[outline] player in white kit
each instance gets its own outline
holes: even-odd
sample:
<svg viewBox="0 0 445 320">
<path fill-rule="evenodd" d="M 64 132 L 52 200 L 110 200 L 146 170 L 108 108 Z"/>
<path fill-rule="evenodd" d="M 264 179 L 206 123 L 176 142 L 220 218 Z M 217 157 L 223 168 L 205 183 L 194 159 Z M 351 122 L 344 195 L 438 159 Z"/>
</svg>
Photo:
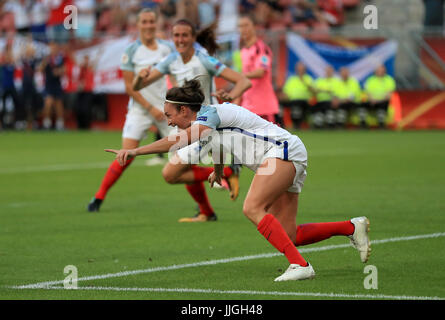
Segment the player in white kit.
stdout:
<svg viewBox="0 0 445 320">
<path fill-rule="evenodd" d="M 204 156 L 211 149 L 215 168 L 213 173 L 209 176 L 209 182 L 222 181 L 224 153 L 233 153 L 236 160 L 256 171 L 243 206 L 243 212 L 259 231 L 274 247 L 285 255 L 290 264 L 289 268 L 274 281 L 300 280 L 313 278 L 315 273 L 312 267 L 301 255 L 296 247 L 320 241 L 335 235 L 347 236 L 358 251 L 362 262 L 367 262 L 370 253 L 369 220 L 364 216 L 345 221 L 296 225 L 296 218 L 299 195 L 306 177 L 307 151 L 300 138 L 251 112 L 234 104 L 201 105 L 205 98 L 198 81 L 186 81 L 183 87 L 168 89 L 163 110 L 170 125 L 183 129 L 180 132 L 143 147 L 129 150 L 120 150 L 106 149 L 106 151 L 116 153 L 116 161 L 124 165 L 128 159 L 139 155 L 177 151 L 169 162 L 190 162 L 188 147 L 197 141 Z M 247 153 L 254 155 L 248 159 Z"/>
<path fill-rule="evenodd" d="M 171 133 L 171 128 L 169 128 L 162 111 L 163 107 L 163 98 L 167 90 L 166 81 L 163 77 L 149 86 L 138 92 L 132 89 L 132 85 L 133 79 L 137 74 L 141 70 L 157 63 L 170 54 L 174 49 L 172 45 L 166 41 L 155 38 L 156 30 L 157 17 L 155 12 L 144 8 L 138 15 L 138 19 L 137 23 L 139 34 L 139 38 L 127 47 L 121 59 L 121 68 L 124 80 L 126 92 L 130 97 L 128 105 L 128 109 L 122 135 L 122 148 L 136 148 L 145 137 L 148 129 L 153 125 L 157 127 L 162 136 L 166 136 Z M 99 211 L 100 207 L 106 196 L 109 190 L 118 180 L 122 174 L 132 161 L 131 160 L 124 166 L 120 166 L 115 160 L 109 167 L 94 197 L 87 207 L 87 211 L 94 212 Z"/>
<path fill-rule="evenodd" d="M 196 50 L 193 44 L 197 41 L 203 45 L 211 55 L 217 47 L 212 30 L 209 28 L 205 29 L 198 34 L 192 24 L 186 20 L 179 20 L 173 25 L 172 35 L 176 50 L 152 68 L 143 69 L 134 80 L 133 89 L 142 90 L 163 77 L 167 74 L 173 76 L 175 85 L 182 85 L 187 80 L 198 78 L 204 90 L 204 100 L 206 104 L 217 102 L 215 96 L 227 101 L 239 97 L 251 86 L 251 82 L 243 75 L 227 67 L 217 59 L 200 50 Z M 200 222 L 216 220 L 216 216 L 208 200 L 203 182 L 214 169 L 198 166 L 199 162 L 195 162 L 186 164 L 182 163 L 173 164 L 169 161 L 163 169 L 163 176 L 168 183 L 186 183 L 186 188 L 201 208 L 197 215 L 180 219 L 180 222 Z M 237 198 L 239 188 L 237 177 L 239 166 L 232 166 L 224 169 L 224 177 L 230 188 L 232 201 Z M 234 85 L 231 91 L 227 93 L 223 89 L 216 92 L 213 77 L 221 77 Z M 184 171 L 188 171 L 193 168 L 194 175 L 183 175 Z M 194 152 L 196 146 L 191 146 L 190 151 Z"/>
</svg>

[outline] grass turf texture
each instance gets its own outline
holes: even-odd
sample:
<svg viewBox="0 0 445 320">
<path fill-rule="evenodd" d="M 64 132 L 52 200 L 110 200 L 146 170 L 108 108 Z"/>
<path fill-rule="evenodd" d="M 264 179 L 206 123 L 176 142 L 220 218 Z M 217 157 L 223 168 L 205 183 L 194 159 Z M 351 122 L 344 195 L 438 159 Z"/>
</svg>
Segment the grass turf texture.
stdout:
<svg viewBox="0 0 445 320">
<path fill-rule="evenodd" d="M 162 179 L 160 167 L 144 167 L 145 156 L 138 158 L 110 191 L 99 213 L 86 213 L 86 206 L 96 191 L 108 165 L 114 157 L 102 151 L 106 147 L 116 148 L 120 147 L 120 133 L 111 132 L 1 133 L 2 154 L 0 158 L 0 299 L 327 299 L 325 297 L 176 292 L 146 292 L 28 289 L 24 290 L 10 289 L 11 286 L 64 279 L 63 269 L 67 265 L 75 265 L 81 277 L 266 253 L 276 252 L 242 214 L 242 203 L 253 175 L 247 168 L 242 171 L 240 198 L 232 203 L 227 192 L 206 189 L 219 219 L 217 223 L 187 224 L 177 223 L 178 218 L 195 214 L 195 205 L 182 185 L 167 185 Z M 363 132 L 298 132 L 309 152 L 308 176 L 300 200 L 297 223 L 337 221 L 363 215 L 371 219 L 371 240 L 445 232 L 445 132 Z M 444 275 L 445 251 L 445 237 L 395 242 L 374 245 L 369 263 L 378 268 L 378 290 L 365 290 L 363 284 L 365 275 L 357 252 L 351 247 L 302 254 L 315 267 L 316 279 L 308 281 L 276 283 L 272 280 L 289 266 L 284 256 L 226 263 L 79 282 L 79 286 L 158 288 L 184 288 L 273 292 L 298 292 L 377 295 L 445 297 Z M 308 248 L 349 243 L 346 237 L 334 237 L 328 240 L 301 248 Z"/>
</svg>

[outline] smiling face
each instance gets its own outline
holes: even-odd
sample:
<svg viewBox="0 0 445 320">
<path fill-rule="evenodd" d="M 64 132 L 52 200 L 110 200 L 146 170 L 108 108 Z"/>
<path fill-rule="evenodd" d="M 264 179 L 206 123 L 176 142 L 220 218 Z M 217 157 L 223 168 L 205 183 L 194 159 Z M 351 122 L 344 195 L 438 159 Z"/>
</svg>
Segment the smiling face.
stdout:
<svg viewBox="0 0 445 320">
<path fill-rule="evenodd" d="M 156 30 L 156 14 L 153 12 L 141 12 L 138 16 L 137 26 L 138 28 L 141 40 L 144 42 L 150 41 L 155 38 Z"/>
<path fill-rule="evenodd" d="M 193 34 L 192 28 L 188 25 L 184 24 L 178 24 L 174 26 L 173 27 L 172 31 L 173 35 L 173 41 L 175 45 L 177 51 L 181 54 L 185 54 L 190 53 L 193 48 L 193 44 L 195 41 L 195 37 Z"/>
<path fill-rule="evenodd" d="M 165 101 L 164 108 L 164 113 L 167 119 L 168 125 L 173 127 L 176 126 L 181 129 L 186 129 L 191 126 L 192 121 L 194 121 L 196 117 L 196 113 L 194 113 L 189 107 L 181 106 L 178 111 L 177 105 Z"/>
</svg>

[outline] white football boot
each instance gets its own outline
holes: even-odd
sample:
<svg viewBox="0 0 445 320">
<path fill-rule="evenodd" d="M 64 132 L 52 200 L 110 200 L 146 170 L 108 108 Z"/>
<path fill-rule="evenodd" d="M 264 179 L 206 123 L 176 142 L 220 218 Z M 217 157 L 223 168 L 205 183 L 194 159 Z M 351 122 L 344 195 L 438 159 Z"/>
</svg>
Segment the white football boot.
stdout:
<svg viewBox="0 0 445 320">
<path fill-rule="evenodd" d="M 367 262 L 371 252 L 371 246 L 368 234 L 370 230 L 370 223 L 368 217 L 357 217 L 350 220 L 353 225 L 354 223 L 355 229 L 352 235 L 348 236 L 353 246 L 358 250 L 360 254 L 360 258 L 363 263 Z"/>
<path fill-rule="evenodd" d="M 274 281 L 283 281 L 296 280 L 300 280 L 311 279 L 315 277 L 315 273 L 310 263 L 309 262 L 307 267 L 303 267 L 297 264 L 291 264 L 288 268 L 281 276 L 277 277 Z"/>
</svg>

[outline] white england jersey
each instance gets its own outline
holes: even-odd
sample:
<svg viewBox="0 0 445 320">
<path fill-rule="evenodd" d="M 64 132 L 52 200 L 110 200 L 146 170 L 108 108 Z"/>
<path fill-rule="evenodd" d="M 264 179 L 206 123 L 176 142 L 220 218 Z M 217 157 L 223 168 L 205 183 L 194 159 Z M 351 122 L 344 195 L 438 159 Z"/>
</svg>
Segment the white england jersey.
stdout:
<svg viewBox="0 0 445 320">
<path fill-rule="evenodd" d="M 157 48 L 155 51 L 148 48 L 138 39 L 127 47 L 122 57 L 121 66 L 121 70 L 125 70 L 133 72 L 136 75 L 143 69 L 149 66 L 154 66 L 171 53 L 174 49 L 171 43 L 167 41 L 156 38 Z M 167 87 L 166 80 L 164 77 L 139 91 L 146 100 L 155 107 L 163 112 L 163 108 Z M 128 109 L 135 108 L 141 109 L 142 112 L 146 110 L 137 102 L 130 98 Z"/>
<path fill-rule="evenodd" d="M 203 139 L 200 142 L 200 150 L 209 145 L 212 149 L 212 153 L 218 153 L 219 146 L 222 145 L 226 154 L 232 153 L 235 158 L 235 163 L 243 164 L 255 170 L 263 163 L 266 158 L 279 158 L 288 161 L 298 162 L 305 167 L 307 166 L 307 152 L 305 146 L 298 136 L 292 134 L 286 130 L 266 120 L 244 108 L 230 103 L 225 103 L 207 106 L 202 106 L 194 123 L 203 125 L 213 129 L 210 139 Z M 204 150 L 207 152 L 211 150 Z"/>
<path fill-rule="evenodd" d="M 186 80 L 190 80 L 199 75 L 202 76 L 196 79 L 200 81 L 205 97 L 204 104 L 209 104 L 218 102 L 210 95 L 215 89 L 213 78 L 215 76 L 219 76 L 226 66 L 217 59 L 207 54 L 202 50 L 198 50 L 195 46 L 195 52 L 190 61 L 184 64 L 181 55 L 177 52 L 173 52 L 154 67 L 163 74 L 170 74 L 174 76 L 179 86 L 182 86 Z"/>
</svg>

